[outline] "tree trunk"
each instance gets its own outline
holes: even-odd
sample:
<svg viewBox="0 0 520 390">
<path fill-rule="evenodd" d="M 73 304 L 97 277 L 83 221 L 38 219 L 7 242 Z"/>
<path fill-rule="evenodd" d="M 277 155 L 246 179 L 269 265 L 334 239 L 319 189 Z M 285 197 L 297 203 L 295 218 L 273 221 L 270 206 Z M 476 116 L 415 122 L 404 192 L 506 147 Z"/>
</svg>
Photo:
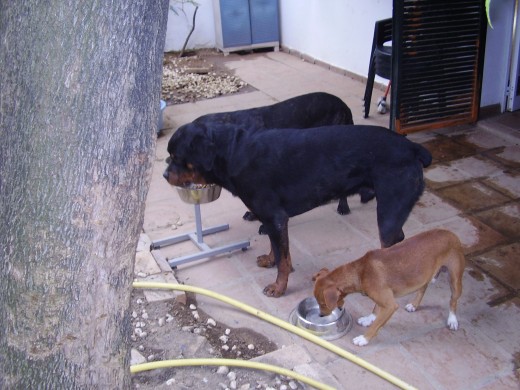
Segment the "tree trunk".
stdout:
<svg viewBox="0 0 520 390">
<path fill-rule="evenodd" d="M 69 0 L 0 1 L 0 218 L 0 387 L 21 389 L 130 388 L 129 359 L 129 342 L 130 329 L 129 306 L 135 250 L 143 219 L 145 200 L 149 185 L 158 119 L 163 51 L 169 1 Z"/>
</svg>

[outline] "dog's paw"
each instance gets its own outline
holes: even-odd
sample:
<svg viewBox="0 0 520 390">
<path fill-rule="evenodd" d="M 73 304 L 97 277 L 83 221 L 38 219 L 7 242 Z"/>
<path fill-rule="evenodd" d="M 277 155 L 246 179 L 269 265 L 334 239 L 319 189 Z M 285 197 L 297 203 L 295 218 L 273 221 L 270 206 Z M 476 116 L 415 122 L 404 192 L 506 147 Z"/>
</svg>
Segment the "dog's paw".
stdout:
<svg viewBox="0 0 520 390">
<path fill-rule="evenodd" d="M 351 212 L 349 207 L 348 202 L 346 198 L 341 198 L 339 201 L 337 208 L 337 213 L 341 215 L 346 215 L 350 213 Z"/>
<path fill-rule="evenodd" d="M 458 328 L 458 321 L 455 314 L 454 313 L 450 311 L 447 321 L 447 325 L 450 330 L 457 330 Z"/>
<path fill-rule="evenodd" d="M 411 303 L 409 303 L 405 306 L 405 310 L 409 312 L 414 312 L 416 311 L 416 307 Z"/>
<path fill-rule="evenodd" d="M 274 258 L 273 258 L 268 255 L 262 255 L 257 257 L 257 266 L 266 268 L 270 268 L 274 266 L 275 264 Z"/>
<path fill-rule="evenodd" d="M 347 215 L 351 213 L 350 209 L 347 210 L 341 209 L 338 206 L 337 210 L 337 213 L 340 215 Z"/>
<path fill-rule="evenodd" d="M 352 340 L 355 345 L 360 346 L 364 346 L 368 344 L 368 340 L 362 335 L 356 337 Z"/>
<path fill-rule="evenodd" d="M 375 321 L 376 317 L 372 312 L 372 314 L 362 317 L 360 317 L 357 321 L 358 324 L 362 326 L 367 327 L 371 325 L 374 321 Z"/>
<path fill-rule="evenodd" d="M 282 296 L 285 292 L 285 288 L 281 288 L 280 286 L 275 283 L 272 283 L 264 288 L 263 292 L 266 296 L 270 297 L 274 297 L 276 298 Z"/>
<path fill-rule="evenodd" d="M 361 199 L 360 199 L 363 204 L 367 203 L 371 200 L 375 198 L 375 191 L 369 188 L 361 188 L 359 193 Z"/>
<path fill-rule="evenodd" d="M 243 215 L 243 219 L 247 221 L 256 221 L 257 219 L 256 215 L 250 211 L 248 211 Z"/>
</svg>

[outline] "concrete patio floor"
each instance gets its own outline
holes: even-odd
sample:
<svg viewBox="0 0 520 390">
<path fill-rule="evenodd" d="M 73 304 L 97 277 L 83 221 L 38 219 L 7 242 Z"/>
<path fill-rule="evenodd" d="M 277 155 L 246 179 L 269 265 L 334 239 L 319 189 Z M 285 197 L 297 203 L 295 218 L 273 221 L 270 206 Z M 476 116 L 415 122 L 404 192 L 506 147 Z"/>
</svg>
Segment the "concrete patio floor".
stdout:
<svg viewBox="0 0 520 390">
<path fill-rule="evenodd" d="M 368 298 L 357 294 L 348 296 L 345 306 L 354 319 L 353 330 L 333 343 L 421 389 L 517 389 L 520 351 L 520 115 L 517 111 L 480 121 L 476 124 L 411 134 L 409 138 L 424 145 L 432 152 L 434 163 L 424 171 L 428 187 L 403 228 L 407 237 L 437 227 L 449 229 L 458 235 L 463 243 L 467 260 L 458 312 L 460 327 L 458 331 L 449 331 L 445 326 L 450 292 L 446 274 L 428 288 L 421 307 L 414 313 L 405 312 L 406 298 L 398 300 L 401 307 L 367 347 L 354 346 L 351 339 L 365 331 L 354 320 L 371 312 L 373 304 Z M 248 251 L 236 251 L 179 266 L 175 271 L 176 279 L 183 283 L 205 288 L 231 297 L 285 320 L 299 301 L 312 294 L 312 275 L 323 267 L 332 268 L 362 256 L 367 250 L 379 247 L 375 213 L 376 201 L 361 205 L 357 196 L 348 198 L 352 213 L 344 217 L 337 214 L 335 201 L 290 220 L 289 232 L 294 271 L 290 276 L 288 290 L 282 298 L 269 298 L 263 295 L 262 289 L 276 278 L 276 269 L 261 269 L 256 266 L 256 257 L 269 251 L 268 237 L 258 235 L 259 223 L 243 221 L 242 216 L 246 209 L 240 200 L 224 190 L 217 201 L 201 205 L 203 227 L 229 223 L 229 230 L 206 236 L 203 241 L 214 247 L 244 240 L 251 241 Z M 194 206 L 182 202 L 176 191 L 168 185 L 162 176 L 168 139 L 177 127 L 207 113 L 234 110 L 266 105 L 308 92 L 325 91 L 341 97 L 352 110 L 355 124 L 388 125 L 389 115 L 378 115 L 375 103 L 382 93 L 374 91 L 370 118 L 363 119 L 361 101 L 365 86 L 362 82 L 321 65 L 312 64 L 285 52 L 269 52 L 244 55 L 234 54 L 218 59 L 255 91 L 167 107 L 164 114 L 165 129 L 157 142 L 156 161 L 146 207 L 144 230 L 152 241 L 195 230 Z M 322 381 L 339 389 L 380 389 L 394 386 L 356 365 L 279 328 L 209 298 L 197 296 L 199 307 L 215 319 L 236 327 L 248 327 L 262 333 L 278 345 L 277 358 L 291 369 L 305 362 Z M 160 248 L 161 254 L 169 259 L 199 251 L 193 244 L 187 242 Z"/>
</svg>

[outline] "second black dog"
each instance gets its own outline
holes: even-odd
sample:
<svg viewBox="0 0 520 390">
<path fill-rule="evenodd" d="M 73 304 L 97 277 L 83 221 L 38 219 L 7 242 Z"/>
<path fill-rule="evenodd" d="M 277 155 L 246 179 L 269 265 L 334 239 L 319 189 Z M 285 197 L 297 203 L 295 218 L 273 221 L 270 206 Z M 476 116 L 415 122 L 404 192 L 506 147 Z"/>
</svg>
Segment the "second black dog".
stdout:
<svg viewBox="0 0 520 390">
<path fill-rule="evenodd" d="M 324 92 L 313 92 L 285 100 L 271 105 L 228 112 L 207 114 L 195 119 L 193 123 L 202 124 L 208 127 L 225 124 L 232 125 L 238 125 L 250 131 L 257 131 L 269 129 L 300 129 L 332 125 L 348 125 L 353 124 L 351 109 L 338 97 Z M 351 212 L 346 198 L 340 198 L 338 203 L 337 212 L 341 215 L 345 215 Z M 374 196 L 373 189 L 363 188 L 360 192 L 362 204 L 370 201 Z M 244 214 L 243 218 L 250 221 L 257 220 L 255 214 L 249 211 Z M 264 233 L 262 226 L 259 233 Z"/>
</svg>

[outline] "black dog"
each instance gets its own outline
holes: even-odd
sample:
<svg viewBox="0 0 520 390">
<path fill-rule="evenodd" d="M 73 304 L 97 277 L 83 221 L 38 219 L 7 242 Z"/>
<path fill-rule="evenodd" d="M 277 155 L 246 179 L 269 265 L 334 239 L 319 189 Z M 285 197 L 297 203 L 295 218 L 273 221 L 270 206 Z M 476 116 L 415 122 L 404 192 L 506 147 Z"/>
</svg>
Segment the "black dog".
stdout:
<svg viewBox="0 0 520 390">
<path fill-rule="evenodd" d="M 374 189 L 377 201 L 377 220 L 382 247 L 388 247 L 404 239 L 402 228 L 411 210 L 424 190 L 423 169 L 431 163 L 431 154 L 422 146 L 384 128 L 371 126 L 331 126 L 307 129 L 266 130 L 259 132 L 251 132 L 240 127 L 224 125 L 207 128 L 203 125 L 191 124 L 183 127 L 173 134 L 167 147 L 171 160 L 164 174 L 171 185 L 186 185 L 190 183 L 218 184 L 238 196 L 265 226 L 271 242 L 271 252 L 267 255 L 259 256 L 257 262 L 260 267 L 278 266 L 277 280 L 264 289 L 265 295 L 279 297 L 286 291 L 289 274 L 293 268 L 289 251 L 288 222 L 290 217 L 306 212 L 331 200 L 351 195 L 366 187 Z"/>
<path fill-rule="evenodd" d="M 314 92 L 295 97 L 275 104 L 261 107 L 228 112 L 208 114 L 197 118 L 192 122 L 210 127 L 223 124 L 238 125 L 248 130 L 255 131 L 270 129 L 301 128 L 308 128 L 332 125 L 346 125 L 353 124 L 352 113 L 348 106 L 339 97 L 323 92 Z M 340 215 L 345 215 L 351 212 L 346 198 L 340 198 L 337 210 Z M 373 189 L 360 189 L 361 200 L 364 204 L 374 198 Z M 249 211 L 244 214 L 243 219 L 251 221 L 258 219 Z M 262 227 L 259 233 L 263 233 Z"/>
<path fill-rule="evenodd" d="M 195 123 L 211 126 L 215 124 L 236 124 L 248 129 L 258 130 L 290 128 L 306 128 L 344 124 L 353 124 L 352 113 L 348 106 L 339 97 L 323 92 L 314 92 L 288 99 L 271 105 L 229 112 L 217 113 L 204 115 L 194 120 Z"/>
</svg>

